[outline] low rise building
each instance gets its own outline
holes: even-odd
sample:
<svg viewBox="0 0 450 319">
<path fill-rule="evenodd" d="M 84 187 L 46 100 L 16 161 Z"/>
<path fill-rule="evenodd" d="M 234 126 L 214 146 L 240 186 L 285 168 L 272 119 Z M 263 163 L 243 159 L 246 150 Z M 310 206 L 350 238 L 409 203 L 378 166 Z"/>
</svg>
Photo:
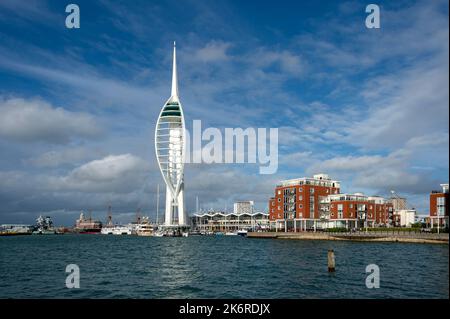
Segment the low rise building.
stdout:
<svg viewBox="0 0 450 319">
<path fill-rule="evenodd" d="M 382 226 L 391 226 L 393 222 L 393 204 L 381 196 L 367 196 L 361 193 L 345 194 L 340 194 L 340 181 L 332 180 L 327 174 L 318 174 L 310 178 L 306 177 L 282 181 L 275 187 L 275 196 L 269 199 L 269 216 L 272 227 L 286 231 L 293 231 L 323 228 L 341 227 L 352 228 Z"/>
<path fill-rule="evenodd" d="M 401 210 L 396 210 L 394 214 L 395 225 L 401 227 L 409 227 L 416 222 L 416 210 L 414 209 L 403 209 Z"/>
<path fill-rule="evenodd" d="M 430 223 L 432 228 L 437 226 L 442 227 L 448 227 L 449 223 L 449 196 L 450 198 L 449 189 L 449 184 L 441 184 L 442 190 L 436 190 L 431 192 L 429 199 L 430 204 L 429 215 Z"/>
<path fill-rule="evenodd" d="M 31 234 L 35 226 L 23 224 L 3 224 L 1 225 L 0 226 L 0 235 L 7 235 L 26 234 Z"/>
<path fill-rule="evenodd" d="M 306 177 L 281 181 L 275 188 L 275 196 L 269 200 L 269 213 L 271 223 L 278 229 L 281 225 L 286 229 L 297 229 L 297 227 L 304 229 L 317 227 L 317 222 L 327 214 L 328 208 L 327 199 L 328 195 L 340 193 L 340 182 L 330 179 L 328 175 L 324 174 L 316 174 L 312 178 Z"/>
<path fill-rule="evenodd" d="M 383 198 L 378 196 L 367 196 L 361 193 L 356 193 L 354 194 L 337 194 L 329 196 L 330 206 L 330 213 L 328 217 L 328 227 L 343 227 L 350 228 L 373 227 L 382 225 L 385 226 L 391 225 L 393 220 L 393 205 Z"/>
<path fill-rule="evenodd" d="M 209 212 L 193 214 L 191 221 L 192 229 L 202 232 L 232 232 L 243 229 L 255 231 L 262 230 L 268 230 L 269 226 L 269 214 L 261 212 L 245 213 L 239 214 L 214 211 L 209 211 Z"/>
</svg>

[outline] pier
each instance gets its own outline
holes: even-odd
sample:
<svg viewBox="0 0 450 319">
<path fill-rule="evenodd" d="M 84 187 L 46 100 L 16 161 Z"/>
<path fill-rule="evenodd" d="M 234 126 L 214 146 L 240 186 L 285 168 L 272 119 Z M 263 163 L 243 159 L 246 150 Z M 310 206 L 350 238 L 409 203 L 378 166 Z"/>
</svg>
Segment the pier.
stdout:
<svg viewBox="0 0 450 319">
<path fill-rule="evenodd" d="M 248 238 L 273 239 L 311 240 L 324 240 L 347 241 L 372 242 L 388 242 L 411 243 L 445 244 L 449 244 L 449 233 L 444 233 L 438 234 L 406 232 L 396 232 L 349 232 L 348 233 L 342 232 L 332 233 L 334 232 L 249 232 L 247 235 Z"/>
</svg>

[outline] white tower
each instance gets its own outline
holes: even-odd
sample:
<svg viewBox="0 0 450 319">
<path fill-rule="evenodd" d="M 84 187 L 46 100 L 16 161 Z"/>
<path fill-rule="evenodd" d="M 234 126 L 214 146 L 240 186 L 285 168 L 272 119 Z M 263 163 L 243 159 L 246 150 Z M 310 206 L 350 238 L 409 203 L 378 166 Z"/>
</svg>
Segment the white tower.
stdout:
<svg viewBox="0 0 450 319">
<path fill-rule="evenodd" d="M 184 206 L 184 177 L 183 173 L 184 169 L 185 143 L 185 125 L 182 106 L 178 94 L 177 72 L 176 61 L 176 49 L 174 41 L 172 84 L 171 95 L 163 107 L 158 118 L 155 131 L 155 148 L 157 161 L 166 185 L 165 226 L 179 226 L 186 225 L 186 218 Z"/>
</svg>

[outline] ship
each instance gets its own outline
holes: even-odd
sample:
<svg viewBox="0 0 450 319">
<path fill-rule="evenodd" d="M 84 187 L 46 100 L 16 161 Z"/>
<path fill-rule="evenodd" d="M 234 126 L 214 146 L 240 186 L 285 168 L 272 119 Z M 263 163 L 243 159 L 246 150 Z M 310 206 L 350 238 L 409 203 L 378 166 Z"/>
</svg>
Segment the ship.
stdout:
<svg viewBox="0 0 450 319">
<path fill-rule="evenodd" d="M 115 235 L 131 235 L 132 233 L 132 228 L 130 226 L 126 226 L 116 225 L 112 230 L 112 234 Z"/>
<path fill-rule="evenodd" d="M 36 223 L 36 228 L 37 229 L 32 232 L 33 235 L 52 235 L 56 234 L 56 230 L 53 226 L 53 222 L 50 216 L 42 217 L 42 215 L 41 215 L 37 218 Z"/>
<path fill-rule="evenodd" d="M 94 220 L 93 220 L 91 216 L 88 218 L 85 217 L 83 212 L 82 211 L 78 220 L 76 220 L 76 224 L 74 229 L 77 233 L 84 234 L 99 234 L 102 228 L 102 224 L 100 221 Z"/>
</svg>

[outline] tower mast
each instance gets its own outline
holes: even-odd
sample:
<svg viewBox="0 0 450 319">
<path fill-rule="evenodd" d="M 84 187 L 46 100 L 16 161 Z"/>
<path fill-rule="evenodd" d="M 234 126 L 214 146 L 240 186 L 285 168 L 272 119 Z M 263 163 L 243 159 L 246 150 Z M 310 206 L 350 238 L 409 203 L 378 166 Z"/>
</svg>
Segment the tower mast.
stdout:
<svg viewBox="0 0 450 319">
<path fill-rule="evenodd" d="M 184 177 L 185 129 L 185 125 L 182 106 L 179 97 L 177 72 L 176 49 L 176 45 L 174 41 L 173 55 L 171 95 L 162 108 L 155 129 L 155 152 L 160 170 L 166 185 L 165 226 L 182 226 L 186 225 L 187 219 L 185 215 L 184 202 Z"/>
</svg>

